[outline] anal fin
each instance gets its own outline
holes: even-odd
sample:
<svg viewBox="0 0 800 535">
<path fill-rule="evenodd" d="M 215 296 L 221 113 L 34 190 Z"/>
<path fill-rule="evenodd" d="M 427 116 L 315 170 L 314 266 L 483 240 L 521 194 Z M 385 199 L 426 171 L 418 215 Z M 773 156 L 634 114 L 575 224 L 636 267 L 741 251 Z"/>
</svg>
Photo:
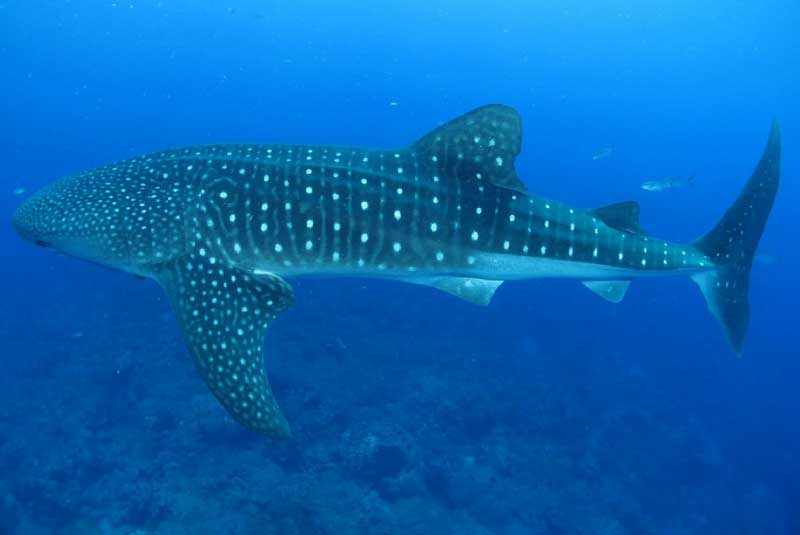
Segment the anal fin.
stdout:
<svg viewBox="0 0 800 535">
<path fill-rule="evenodd" d="M 626 280 L 606 281 L 608 280 L 597 280 L 595 281 L 583 281 L 583 284 L 594 293 L 606 300 L 613 303 L 618 303 L 622 301 L 627 291 L 630 281 Z"/>
<path fill-rule="evenodd" d="M 194 358 L 198 370 L 214 395 L 234 419 L 249 428 L 273 438 L 281 438 L 290 435 L 289 426 L 273 396 L 264 368 L 263 345 L 265 331 L 276 315 L 290 305 L 293 299 L 292 289 L 283 279 L 270 273 L 253 277 L 239 270 L 217 263 L 212 265 L 206 257 L 194 253 L 177 261 L 160 266 L 157 277 L 169 296 L 188 347 Z"/>
</svg>

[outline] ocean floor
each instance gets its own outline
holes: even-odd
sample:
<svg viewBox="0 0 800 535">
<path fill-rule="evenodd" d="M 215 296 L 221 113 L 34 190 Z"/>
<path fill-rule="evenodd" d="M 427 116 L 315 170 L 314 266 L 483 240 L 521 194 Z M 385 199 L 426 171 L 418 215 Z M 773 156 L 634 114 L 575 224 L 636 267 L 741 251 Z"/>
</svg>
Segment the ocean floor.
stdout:
<svg viewBox="0 0 800 535">
<path fill-rule="evenodd" d="M 268 371 L 276 394 L 294 430 L 291 440 L 272 442 L 235 425 L 211 396 L 190 361 L 165 300 L 152 285 L 137 286 L 126 281 L 109 292 L 75 303 L 54 299 L 46 316 L 23 318 L 6 328 L 18 354 L 0 380 L 0 534 L 322 534 L 585 535 L 792 534 L 791 506 L 771 484 L 741 476 L 702 418 L 673 402 L 681 394 L 667 389 L 649 367 L 652 355 L 625 355 L 594 347 L 591 340 L 564 333 L 564 344 L 539 343 L 536 328 L 521 334 L 501 308 L 476 309 L 424 288 L 343 282 L 331 287 L 309 282 L 297 285 L 298 304 L 275 323 L 267 335 Z"/>
</svg>

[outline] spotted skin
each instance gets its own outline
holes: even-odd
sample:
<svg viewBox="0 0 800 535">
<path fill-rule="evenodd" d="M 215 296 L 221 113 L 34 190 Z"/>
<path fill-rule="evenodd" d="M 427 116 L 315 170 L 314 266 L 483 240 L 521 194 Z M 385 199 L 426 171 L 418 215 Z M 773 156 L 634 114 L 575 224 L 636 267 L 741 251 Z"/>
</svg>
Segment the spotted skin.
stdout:
<svg viewBox="0 0 800 535">
<path fill-rule="evenodd" d="M 638 225 L 638 206 L 630 202 L 588 211 L 529 194 L 514 171 L 514 160 L 522 146 L 519 114 L 506 106 L 486 106 L 449 122 L 405 149 L 387 150 L 301 145 L 214 145 L 163 151 L 112 164 L 62 180 L 38 193 L 19 208 L 13 222 L 21 236 L 91 261 L 158 280 L 169 296 L 198 369 L 214 395 L 235 419 L 252 429 L 272 437 L 288 436 L 290 430 L 271 392 L 263 367 L 262 344 L 267 325 L 292 302 L 292 288 L 281 278 L 303 275 L 338 275 L 378 277 L 431 285 L 474 302 L 486 304 L 502 280 L 542 277 L 574 277 L 611 301 L 621 300 L 629 279 L 640 276 L 717 273 L 724 264 L 716 247 L 675 244 L 645 236 Z M 756 250 L 750 238 L 747 255 Z"/>
<path fill-rule="evenodd" d="M 169 295 L 185 338 L 199 370 L 213 394 L 236 419 L 252 429 L 270 436 L 284 437 L 289 435 L 289 427 L 272 394 L 263 365 L 262 348 L 266 329 L 276 315 L 291 304 L 293 293 L 287 283 L 277 276 L 265 275 L 255 278 L 234 268 L 220 264 L 211 264 L 207 259 L 195 254 L 189 254 L 185 258 L 156 267 L 158 277 Z"/>
</svg>

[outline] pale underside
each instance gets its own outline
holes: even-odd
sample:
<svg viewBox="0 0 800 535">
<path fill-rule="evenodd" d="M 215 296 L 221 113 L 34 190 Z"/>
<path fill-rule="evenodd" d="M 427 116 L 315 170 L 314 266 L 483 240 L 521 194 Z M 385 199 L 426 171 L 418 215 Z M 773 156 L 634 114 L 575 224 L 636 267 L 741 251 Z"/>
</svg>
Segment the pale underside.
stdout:
<svg viewBox="0 0 800 535">
<path fill-rule="evenodd" d="M 472 303 L 485 306 L 489 304 L 497 288 L 506 280 L 519 280 L 543 278 L 570 278 L 579 280 L 590 290 L 607 301 L 618 303 L 624 298 L 631 278 L 642 277 L 688 275 L 701 272 L 701 268 L 676 269 L 669 271 L 637 270 L 599 264 L 522 256 L 517 255 L 477 252 L 473 255 L 476 261 L 469 269 L 433 271 L 427 270 L 411 273 L 407 271 L 391 271 L 372 269 L 347 269 L 337 265 L 288 270 L 285 266 L 262 265 L 252 271 L 254 275 L 292 277 L 304 276 L 380 278 L 434 287 Z"/>
<path fill-rule="evenodd" d="M 441 270 L 422 270 L 415 272 L 409 272 L 405 270 L 390 271 L 374 269 L 349 268 L 339 265 L 307 266 L 290 267 L 266 264 L 259 266 L 252 272 L 256 275 L 263 274 L 274 274 L 289 278 L 301 276 L 379 278 L 412 282 L 416 279 L 428 279 L 432 277 L 460 277 L 490 280 L 518 280 L 548 278 L 571 278 L 581 280 L 615 280 L 645 277 L 686 275 L 701 271 L 702 268 L 675 269 L 667 271 L 641 270 L 624 268 L 596 263 L 591 263 L 505 254 L 478 252 L 471 254 L 477 261 L 468 268 L 460 267 L 456 270 L 446 268 Z"/>
</svg>

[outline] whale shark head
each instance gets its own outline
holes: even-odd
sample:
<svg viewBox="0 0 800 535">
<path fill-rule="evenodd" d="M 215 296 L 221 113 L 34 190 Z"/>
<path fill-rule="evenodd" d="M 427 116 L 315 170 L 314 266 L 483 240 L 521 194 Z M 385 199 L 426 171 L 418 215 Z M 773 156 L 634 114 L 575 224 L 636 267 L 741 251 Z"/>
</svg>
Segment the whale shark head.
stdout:
<svg viewBox="0 0 800 535">
<path fill-rule="evenodd" d="M 67 178 L 42 189 L 18 207 L 13 218 L 13 226 L 21 237 L 38 245 L 79 258 L 102 264 L 106 262 L 109 256 L 107 232 L 92 221 L 90 216 L 92 199 L 79 178 Z"/>
<path fill-rule="evenodd" d="M 13 225 L 20 236 L 29 241 L 61 253 L 108 267 L 142 275 L 146 275 L 148 266 L 174 258 L 185 251 L 187 242 L 179 196 L 185 191 L 162 179 L 145 182 L 139 173 L 131 173 L 130 167 L 107 166 L 89 172 L 64 178 L 40 190 L 18 207 L 13 218 Z M 129 178 L 138 176 L 140 180 L 135 182 Z"/>
</svg>

